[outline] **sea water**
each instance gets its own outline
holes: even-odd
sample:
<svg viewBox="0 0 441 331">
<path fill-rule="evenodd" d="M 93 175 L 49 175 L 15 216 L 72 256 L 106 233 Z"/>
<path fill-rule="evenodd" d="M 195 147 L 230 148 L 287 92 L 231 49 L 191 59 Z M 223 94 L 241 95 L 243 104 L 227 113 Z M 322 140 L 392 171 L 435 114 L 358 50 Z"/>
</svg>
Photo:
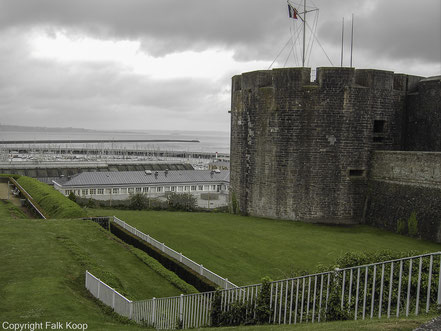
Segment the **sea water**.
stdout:
<svg viewBox="0 0 441 331">
<path fill-rule="evenodd" d="M 169 131 L 165 130 L 139 131 L 106 131 L 63 129 L 46 129 L 42 128 L 34 129 L 2 129 L 0 126 L 0 141 L 23 140 L 29 141 L 24 145 L 25 147 L 38 146 L 34 142 L 38 140 L 106 140 L 111 141 L 106 143 L 73 143 L 51 144 L 50 146 L 63 148 L 76 147 L 114 149 L 124 149 L 172 151 L 223 153 L 229 154 L 230 148 L 230 137 L 229 132 L 215 131 Z M 112 142 L 112 140 L 197 140 L 200 142 Z"/>
</svg>

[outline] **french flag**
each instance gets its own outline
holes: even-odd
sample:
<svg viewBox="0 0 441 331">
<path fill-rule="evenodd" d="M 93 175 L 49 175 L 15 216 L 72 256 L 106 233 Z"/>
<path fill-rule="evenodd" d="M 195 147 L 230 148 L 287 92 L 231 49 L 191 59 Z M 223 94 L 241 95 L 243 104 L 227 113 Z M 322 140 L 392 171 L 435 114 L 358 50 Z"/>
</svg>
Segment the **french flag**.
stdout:
<svg viewBox="0 0 441 331">
<path fill-rule="evenodd" d="M 289 17 L 295 19 L 297 19 L 297 10 L 289 4 L 288 5 L 289 13 Z"/>
</svg>

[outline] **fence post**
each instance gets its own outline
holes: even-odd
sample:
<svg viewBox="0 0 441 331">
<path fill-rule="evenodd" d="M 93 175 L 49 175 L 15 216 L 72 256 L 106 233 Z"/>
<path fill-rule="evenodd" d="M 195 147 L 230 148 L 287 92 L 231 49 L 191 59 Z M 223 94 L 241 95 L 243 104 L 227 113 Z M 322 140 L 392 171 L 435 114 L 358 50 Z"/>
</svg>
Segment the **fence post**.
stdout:
<svg viewBox="0 0 441 331">
<path fill-rule="evenodd" d="M 155 316 L 156 318 L 156 299 L 157 298 L 153 297 L 152 302 L 152 323 L 154 327 L 156 320 Z"/>
<path fill-rule="evenodd" d="M 181 251 L 179 254 L 179 262 L 183 263 L 182 262 L 183 260 L 183 256 Z"/>
<path fill-rule="evenodd" d="M 97 293 L 97 298 L 100 299 L 100 286 L 101 282 L 102 281 L 98 280 Z"/>
<path fill-rule="evenodd" d="M 161 245 L 162 252 L 165 252 L 165 245 L 163 242 Z"/>
<path fill-rule="evenodd" d="M 180 294 L 180 303 L 179 312 L 180 320 L 183 326 L 184 323 L 183 322 L 183 294 Z"/>
<path fill-rule="evenodd" d="M 225 278 L 225 289 L 228 289 L 228 278 Z"/>
<path fill-rule="evenodd" d="M 204 268 L 202 264 L 200 264 L 200 275 L 203 275 L 203 270 Z"/>
<path fill-rule="evenodd" d="M 112 293 L 112 309 L 115 310 L 115 290 L 113 290 Z"/>
<path fill-rule="evenodd" d="M 440 256 L 440 262 L 439 275 L 438 292 L 437 304 L 440 305 L 441 305 L 441 254 Z"/>
<path fill-rule="evenodd" d="M 133 311 L 133 301 L 130 301 L 129 304 L 129 319 L 132 319 Z"/>
</svg>

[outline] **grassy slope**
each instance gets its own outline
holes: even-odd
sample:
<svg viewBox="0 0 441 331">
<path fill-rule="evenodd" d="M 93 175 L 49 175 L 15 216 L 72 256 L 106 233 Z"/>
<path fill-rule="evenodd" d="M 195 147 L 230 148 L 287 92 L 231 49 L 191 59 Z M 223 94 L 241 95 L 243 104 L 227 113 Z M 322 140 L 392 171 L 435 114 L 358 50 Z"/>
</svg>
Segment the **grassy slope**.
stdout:
<svg viewBox="0 0 441 331">
<path fill-rule="evenodd" d="M 334 262 L 337 257 L 348 251 L 356 251 L 385 249 L 402 250 L 437 251 L 441 250 L 441 245 L 398 235 L 367 226 L 355 226 L 349 227 L 317 225 L 289 221 L 273 220 L 225 214 L 162 212 L 145 211 L 141 212 L 109 210 L 93 210 L 89 213 L 96 215 L 105 215 L 114 214 L 144 232 L 165 243 L 172 248 L 201 263 L 206 267 L 240 285 L 260 282 L 261 277 L 268 275 L 274 279 L 285 278 L 292 275 L 293 270 L 312 272 L 318 263 L 329 264 Z"/>
<path fill-rule="evenodd" d="M 287 325 L 244 326 L 238 327 L 210 328 L 199 329 L 197 330 L 216 331 L 231 331 L 235 330 L 244 331 L 292 331 L 333 331 L 346 330 L 350 331 L 357 330 L 367 331 L 386 330 L 391 330 L 410 331 L 414 329 L 435 317 L 434 315 L 413 316 L 413 317 L 396 319 L 396 318 L 377 320 L 379 319 L 360 321 L 349 321 L 307 324 Z"/>
<path fill-rule="evenodd" d="M 53 221 L 14 219 L 9 219 L 0 216 L 0 241 L 1 245 L 0 270 L 0 316 L 3 321 L 15 322 L 44 321 L 63 321 L 86 322 L 91 330 L 113 330 L 138 329 L 137 326 L 124 325 L 109 314 L 103 314 L 102 308 L 93 300 L 84 287 L 84 269 L 91 266 L 91 271 L 108 277 L 109 273 L 114 277 L 110 276 L 131 299 L 142 299 L 175 295 L 180 294 L 178 290 L 142 263 L 119 242 L 112 238 L 96 224 L 89 221 Z M 3 203 L 0 207 L 0 215 L 4 215 L 5 209 Z"/>
<path fill-rule="evenodd" d="M 10 202 L 4 200 L 0 200 L 0 219 L 9 218 L 13 219 L 22 218 L 27 218 L 27 217 L 23 212 L 23 211 L 18 208 Z"/>
</svg>

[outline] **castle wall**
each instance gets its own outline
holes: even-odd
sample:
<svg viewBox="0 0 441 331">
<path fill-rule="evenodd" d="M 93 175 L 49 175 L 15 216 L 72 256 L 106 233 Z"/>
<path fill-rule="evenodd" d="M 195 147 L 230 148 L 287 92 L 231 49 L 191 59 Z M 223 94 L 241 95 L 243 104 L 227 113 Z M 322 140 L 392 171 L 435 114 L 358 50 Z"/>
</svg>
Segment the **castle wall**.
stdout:
<svg viewBox="0 0 441 331">
<path fill-rule="evenodd" d="M 409 94 L 406 111 L 407 111 L 408 120 L 406 128 L 405 147 L 406 150 L 428 151 L 441 151 L 441 77 L 430 78 L 420 81 L 415 90 Z"/>
<path fill-rule="evenodd" d="M 329 223 L 357 223 L 361 221 L 366 194 L 368 165 L 370 152 L 374 149 L 398 149 L 402 144 L 401 128 L 404 120 L 403 111 L 406 89 L 403 85 L 403 78 L 390 72 L 374 70 L 356 70 L 352 68 L 317 68 L 317 82 L 309 82 L 310 68 L 290 68 L 251 72 L 233 77 L 232 87 L 231 134 L 231 198 L 237 202 L 242 213 L 265 217 Z"/>
<path fill-rule="evenodd" d="M 365 223 L 392 231 L 409 235 L 408 223 L 413 213 L 416 219 L 418 232 L 413 235 L 420 236 L 424 239 L 441 242 L 441 153 L 429 152 L 401 152 L 377 151 L 372 154 L 366 216 Z"/>
</svg>

